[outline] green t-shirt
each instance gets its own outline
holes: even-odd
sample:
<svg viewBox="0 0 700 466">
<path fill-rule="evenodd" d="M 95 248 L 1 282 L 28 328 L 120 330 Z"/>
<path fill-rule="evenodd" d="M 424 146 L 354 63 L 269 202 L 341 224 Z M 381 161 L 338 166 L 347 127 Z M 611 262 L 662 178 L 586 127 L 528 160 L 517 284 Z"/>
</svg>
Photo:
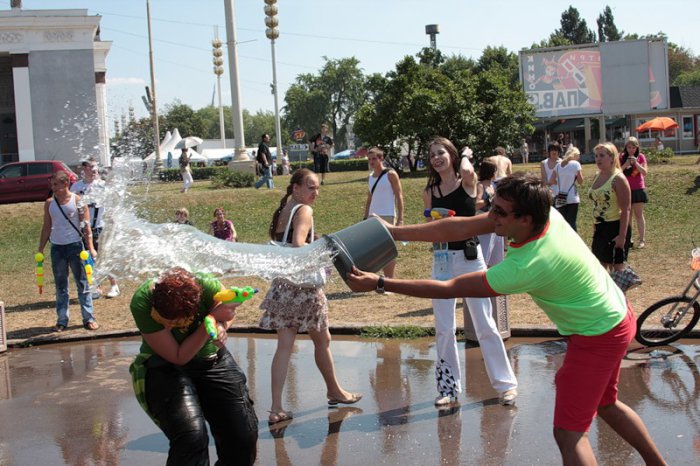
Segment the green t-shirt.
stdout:
<svg viewBox="0 0 700 466">
<path fill-rule="evenodd" d="M 575 231 L 571 228 L 557 211 L 551 208 L 548 225 L 543 233 L 521 244 L 511 243 L 504 261 L 487 270 L 485 277 L 488 286 L 498 294 L 527 293 L 555 324 L 562 335 L 577 334 L 587 336 L 600 335 L 609 331 L 621 322 L 626 314 L 626 300 L 624 295 Z"/>
<path fill-rule="evenodd" d="M 166 328 L 151 318 L 152 300 L 152 286 L 155 279 L 149 279 L 140 286 L 134 294 L 131 301 L 130 308 L 136 325 L 140 332 L 144 334 L 153 333 Z M 202 292 L 198 315 L 199 316 L 188 329 L 173 329 L 171 332 L 178 343 L 182 342 L 187 336 L 197 329 L 208 312 L 214 304 L 213 296 L 222 288 L 221 283 L 216 279 L 201 273 L 195 273 L 198 282 L 202 287 Z M 197 357 L 207 358 L 216 353 L 218 349 L 210 339 L 197 353 Z M 144 339 L 141 346 L 141 352 L 151 355 L 155 353 Z"/>
</svg>

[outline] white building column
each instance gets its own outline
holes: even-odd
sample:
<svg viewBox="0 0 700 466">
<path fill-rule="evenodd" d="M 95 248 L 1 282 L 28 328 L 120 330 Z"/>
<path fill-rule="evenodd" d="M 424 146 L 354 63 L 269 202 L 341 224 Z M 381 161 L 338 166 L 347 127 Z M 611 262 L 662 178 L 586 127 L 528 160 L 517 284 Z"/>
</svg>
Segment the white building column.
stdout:
<svg viewBox="0 0 700 466">
<path fill-rule="evenodd" d="M 28 54 L 12 54 L 12 63 L 16 124 L 19 161 L 35 161 L 33 126 L 28 61 Z"/>
<path fill-rule="evenodd" d="M 98 120 L 99 159 L 100 166 L 111 166 L 109 139 L 109 131 L 107 113 L 107 104 L 106 89 L 105 72 L 95 72 L 96 103 L 96 108 Z"/>
<path fill-rule="evenodd" d="M 605 115 L 598 117 L 599 129 L 599 139 L 598 144 L 606 142 L 607 139 L 606 134 Z"/>
</svg>

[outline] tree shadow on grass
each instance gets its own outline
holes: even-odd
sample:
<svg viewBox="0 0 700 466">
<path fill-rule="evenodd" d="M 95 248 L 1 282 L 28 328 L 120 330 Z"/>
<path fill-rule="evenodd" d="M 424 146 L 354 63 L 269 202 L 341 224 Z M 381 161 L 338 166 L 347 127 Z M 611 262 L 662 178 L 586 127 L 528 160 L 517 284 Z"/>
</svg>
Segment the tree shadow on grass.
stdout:
<svg viewBox="0 0 700 466">
<path fill-rule="evenodd" d="M 694 185 L 686 190 L 686 195 L 691 195 L 700 190 L 700 175 L 698 175 L 694 180 Z"/>
<path fill-rule="evenodd" d="M 327 300 L 341 300 L 362 297 L 367 293 L 357 293 L 350 291 L 344 291 L 342 292 L 338 292 L 330 293 L 326 294 Z"/>
<path fill-rule="evenodd" d="M 399 317 L 409 318 L 414 317 L 421 317 L 428 316 L 433 314 L 433 311 L 432 306 L 431 308 L 427 308 L 418 310 L 411 311 L 396 315 Z"/>
<path fill-rule="evenodd" d="M 47 300 L 34 302 L 25 304 L 21 304 L 10 306 L 5 306 L 5 310 L 7 313 L 20 312 L 28 312 L 38 310 L 51 309 L 55 309 L 55 299 L 50 299 L 52 300 Z M 74 306 L 80 304 L 78 298 L 73 298 L 69 300 L 69 304 Z"/>
</svg>

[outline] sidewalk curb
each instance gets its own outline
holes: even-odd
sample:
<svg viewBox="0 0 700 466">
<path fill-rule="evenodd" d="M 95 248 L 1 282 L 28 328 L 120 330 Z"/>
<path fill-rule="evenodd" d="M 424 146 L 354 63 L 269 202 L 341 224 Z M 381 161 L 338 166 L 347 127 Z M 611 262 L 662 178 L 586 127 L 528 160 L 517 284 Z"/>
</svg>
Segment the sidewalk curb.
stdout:
<svg viewBox="0 0 700 466">
<path fill-rule="evenodd" d="M 81 330 L 47 334 L 21 339 L 7 339 L 7 348 L 22 348 L 32 346 L 104 339 L 111 338 L 122 338 L 139 336 L 140 332 L 135 328 L 110 331 L 85 331 Z M 561 336 L 554 327 L 514 327 L 510 329 L 512 337 L 527 337 L 556 338 Z M 371 323 L 357 323 L 330 327 L 330 334 L 335 335 L 360 335 L 367 327 L 400 327 L 402 326 Z M 251 325 L 234 325 L 229 329 L 229 333 L 238 334 L 275 334 L 274 330 L 267 330 Z M 434 328 L 431 326 L 419 326 L 425 328 Z"/>
<path fill-rule="evenodd" d="M 114 338 L 122 338 L 139 336 L 140 332 L 135 328 L 122 330 L 108 331 L 94 331 L 90 332 L 79 330 L 74 333 L 70 331 L 37 336 L 24 339 L 7 339 L 7 348 L 20 348 L 51 344 Z M 563 338 L 554 327 L 543 327 L 511 327 L 511 337 L 548 338 Z M 330 334 L 335 335 L 360 335 L 365 328 L 372 327 L 404 327 L 399 325 L 384 325 L 373 323 L 357 323 L 330 327 Z M 229 329 L 229 333 L 236 334 L 275 334 L 275 330 L 267 330 L 251 325 L 234 325 Z M 700 329 L 695 329 L 683 338 L 700 338 Z M 431 326 L 414 326 L 425 328 L 434 328 Z M 463 329 L 458 327 L 458 331 Z"/>
</svg>

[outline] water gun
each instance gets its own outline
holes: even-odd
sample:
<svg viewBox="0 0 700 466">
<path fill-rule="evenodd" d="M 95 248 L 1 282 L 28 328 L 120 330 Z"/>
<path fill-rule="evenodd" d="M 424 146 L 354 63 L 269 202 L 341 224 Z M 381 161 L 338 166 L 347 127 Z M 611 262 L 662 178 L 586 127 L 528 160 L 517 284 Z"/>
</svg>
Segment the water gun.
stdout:
<svg viewBox="0 0 700 466">
<path fill-rule="evenodd" d="M 215 319 L 210 315 L 207 315 L 204 320 L 205 329 L 207 333 L 211 339 L 215 339 L 218 334 L 218 331 Z"/>
<path fill-rule="evenodd" d="M 249 286 L 241 288 L 233 287 L 217 292 L 214 296 L 214 300 L 218 301 L 225 304 L 236 303 L 242 303 L 252 298 L 259 290 Z"/>
<path fill-rule="evenodd" d="M 86 274 L 88 283 L 90 286 L 93 284 L 92 275 L 93 271 L 91 255 L 86 250 L 82 250 L 79 255 L 81 260 L 83 261 Z"/>
<path fill-rule="evenodd" d="M 36 264 L 36 269 L 35 273 L 36 281 L 36 285 L 38 286 L 39 294 L 43 294 L 44 274 L 43 263 L 44 259 L 44 255 L 38 251 L 34 257 Z"/>
<path fill-rule="evenodd" d="M 426 209 L 424 212 L 424 217 L 435 219 L 440 219 L 455 216 L 456 212 L 453 210 L 448 209 L 439 207 L 436 207 L 431 209 Z"/>
</svg>

